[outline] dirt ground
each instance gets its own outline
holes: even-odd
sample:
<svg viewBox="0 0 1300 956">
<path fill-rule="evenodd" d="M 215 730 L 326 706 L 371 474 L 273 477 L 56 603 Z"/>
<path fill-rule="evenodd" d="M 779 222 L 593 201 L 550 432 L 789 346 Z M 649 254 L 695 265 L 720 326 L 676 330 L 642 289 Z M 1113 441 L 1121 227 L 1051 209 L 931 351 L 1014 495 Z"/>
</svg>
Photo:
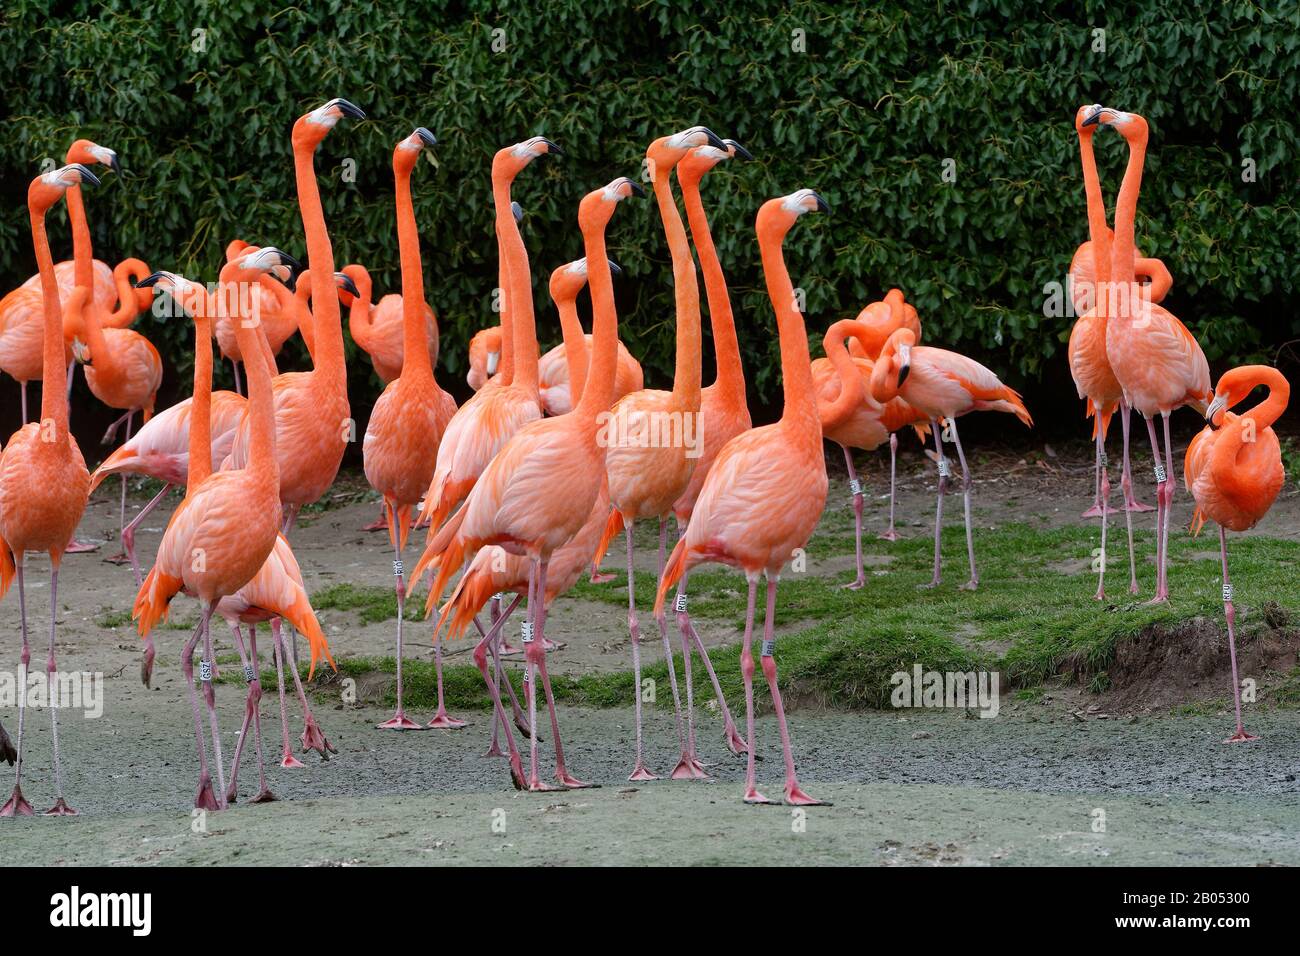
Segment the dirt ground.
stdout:
<svg viewBox="0 0 1300 956">
<path fill-rule="evenodd" d="M 1254 713 L 1251 727 L 1263 740 L 1249 746 L 1220 746 L 1232 720 L 1222 712 L 1184 716 L 1086 713 L 1068 689 L 1033 703 L 1006 700 L 999 720 L 966 719 L 950 712 L 846 713 L 800 709 L 790 717 L 800 772 L 809 791 L 836 804 L 801 813 L 740 804 L 744 764 L 722 749 L 717 714 L 701 713 L 701 749 L 714 781 L 628 784 L 633 711 L 565 709 L 560 716 L 571 772 L 601 784 L 601 789 L 540 795 L 515 794 L 501 759 L 482 757 L 490 727 L 485 713 L 460 714 L 472 723 L 463 731 L 390 734 L 371 729 L 387 712 L 318 697 L 318 719 L 341 753 L 326 763 L 309 753 L 305 769 L 281 770 L 273 693 L 263 705 L 270 784 L 282 801 L 193 819 L 189 810 L 196 776 L 192 723 L 177 660 L 185 632 L 161 629 L 154 690 L 139 683 L 139 642 L 130 623 L 118 623 L 136 592 L 130 570 L 101 560 L 116 549 L 117 485 L 110 480 L 93 499 L 79 537 L 103 541 L 99 554 L 69 556 L 60 581 L 60 666 L 106 674 L 106 709 L 100 719 L 61 718 L 67 797 L 84 814 L 76 820 L 1 820 L 0 863 L 357 863 L 589 863 L 826 862 L 885 864 L 1143 863 L 1300 863 L 1299 714 L 1291 710 Z M 1052 526 L 1075 521 L 1087 505 L 1091 464 L 1084 449 L 1024 455 L 976 451 L 977 521 L 986 526 L 1017 519 Z M 358 499 L 356 476 L 342 476 L 333 506 L 307 516 L 292 539 L 311 592 L 341 582 L 392 586 L 386 538 L 358 530 L 378 513 L 376 503 Z M 548 618 L 548 632 L 566 642 L 552 657 L 554 672 L 572 674 L 629 668 L 624 613 L 611 605 L 564 599 Z M 906 536 L 930 534 L 934 473 L 910 441 L 900 456 L 899 530 Z M 391 656 L 392 621 L 358 626 L 349 613 L 324 610 L 321 619 L 338 656 Z M 39 809 L 53 801 L 48 713 L 29 712 L 25 791 Z M 47 560 L 31 555 L 26 582 L 36 661 L 43 660 L 48 608 Z M 869 489 L 868 532 L 881 530 L 887 505 L 888 456 L 859 454 L 860 474 Z M 649 710 L 646 761 L 664 775 L 675 760 L 672 709 Z M 760 787 L 779 799 L 782 760 L 774 722 L 758 719 Z M 217 685 L 226 760 L 233 751 L 243 703 L 243 686 Z M 1300 497 L 1281 499 L 1255 533 L 1300 537 Z M 17 662 L 18 606 L 12 598 L 0 604 L 1 651 Z M 149 519 L 137 539 L 146 568 L 175 499 Z M 737 639 L 729 623 L 703 622 L 702 635 L 712 647 Z M 427 627 L 411 626 L 409 653 L 428 657 Z M 833 482 L 828 508 L 850 507 L 843 474 Z M 815 574 L 845 574 L 852 561 L 836 558 L 810 568 Z M 240 772 L 243 798 L 257 789 L 252 761 Z M 226 628 L 214 625 L 219 657 L 234 651 Z M 17 727 L 12 708 L 0 713 L 11 736 Z M 549 732 L 539 751 L 549 768 L 552 750 Z M 470 646 L 453 646 L 448 660 L 463 660 Z M 653 552 L 641 549 L 642 568 L 654 569 Z M 189 620 L 195 607 L 186 600 L 176 615 Z M 128 516 L 146 500 L 132 496 Z M 295 743 L 302 720 L 290 719 Z"/>
</svg>

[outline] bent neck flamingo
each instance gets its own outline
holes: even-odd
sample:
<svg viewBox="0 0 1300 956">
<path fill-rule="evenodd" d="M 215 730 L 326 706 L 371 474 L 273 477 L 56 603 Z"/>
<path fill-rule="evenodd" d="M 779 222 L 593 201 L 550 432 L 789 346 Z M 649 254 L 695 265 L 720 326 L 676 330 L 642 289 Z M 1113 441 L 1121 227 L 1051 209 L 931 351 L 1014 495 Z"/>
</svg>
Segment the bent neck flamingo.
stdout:
<svg viewBox="0 0 1300 956">
<path fill-rule="evenodd" d="M 20 604 L 21 673 L 25 675 L 30 659 L 23 573 L 26 551 L 46 551 L 50 559 L 50 620 L 46 676 L 53 679 L 57 672 L 56 649 L 58 606 L 57 582 L 62 556 L 84 512 L 90 477 L 76 441 L 70 431 L 64 355 L 63 320 L 46 226 L 46 214 L 72 185 L 99 182 L 87 167 L 73 163 L 35 178 L 28 188 L 29 219 L 44 299 L 43 380 L 41 421 L 23 425 L 0 454 L 0 597 L 16 577 Z M 22 753 L 26 694 L 19 694 L 15 784 L 9 800 L 0 808 L 0 816 L 31 815 L 34 811 L 21 792 Z M 56 800 L 48 815 L 75 814 L 64 799 L 58 737 L 58 706 L 50 711 Z M 68 305 L 79 306 L 90 293 L 86 287 L 76 287 Z"/>
<path fill-rule="evenodd" d="M 778 721 L 784 760 L 786 802 L 797 806 L 823 803 L 805 793 L 798 783 L 783 704 L 777 681 L 774 624 L 777 588 L 782 568 L 807 543 L 824 509 L 827 486 L 820 422 L 813 387 L 807 336 L 782 251 L 784 237 L 797 218 L 813 210 L 827 211 L 827 204 L 812 190 L 806 189 L 765 202 L 757 215 L 756 228 L 768 293 L 776 316 L 780 343 L 784 408 L 779 422 L 743 432 L 721 448 L 699 494 L 685 536 L 677 542 L 659 583 L 654 612 L 661 615 L 666 594 L 690 568 L 705 562 L 718 562 L 742 569 L 749 585 L 741 668 L 745 686 L 748 756 L 744 800 L 750 803 L 770 803 L 756 788 L 753 692 L 754 660 L 751 646 L 759 575 L 767 578 L 767 604 L 761 660 Z"/>
<path fill-rule="evenodd" d="M 1222 571 L 1222 596 L 1228 635 L 1236 724 L 1235 733 L 1225 742 L 1234 743 L 1256 739 L 1245 731 L 1242 722 L 1241 691 L 1236 652 L 1234 590 L 1229 578 L 1226 532 L 1250 530 L 1268 512 L 1284 485 L 1285 475 L 1278 438 L 1272 426 L 1286 410 L 1290 392 L 1289 382 L 1277 369 L 1267 366 L 1244 366 L 1227 371 L 1219 380 L 1205 416 L 1208 424 L 1193 440 L 1186 453 L 1184 474 L 1185 484 L 1197 503 L 1197 522 L 1211 519 L 1218 522 Z M 1261 384 L 1269 390 L 1265 400 L 1238 415 L 1230 411 Z"/>
</svg>

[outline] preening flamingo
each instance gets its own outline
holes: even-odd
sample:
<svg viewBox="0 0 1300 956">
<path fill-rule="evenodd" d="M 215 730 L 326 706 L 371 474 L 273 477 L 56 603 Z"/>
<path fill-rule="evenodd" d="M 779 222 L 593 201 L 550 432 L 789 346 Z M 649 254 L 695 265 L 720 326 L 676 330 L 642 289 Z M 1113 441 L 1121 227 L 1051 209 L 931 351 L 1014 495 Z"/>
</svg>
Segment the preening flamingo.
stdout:
<svg viewBox="0 0 1300 956">
<path fill-rule="evenodd" d="M 637 518 L 656 518 L 659 526 L 658 573 L 663 570 L 668 516 L 686 488 L 701 451 L 701 315 L 696 271 L 685 229 L 671 188 L 671 172 L 691 150 L 707 144 L 724 151 L 725 143 L 705 127 L 698 126 L 655 140 L 647 149 L 646 160 L 672 260 L 675 296 L 676 352 L 673 391 L 647 389 L 627 395 L 609 411 L 606 424 L 606 470 L 612 510 L 604 538 L 610 541 L 620 528 L 625 532 L 627 555 L 628 623 L 631 642 L 635 688 L 641 687 L 640 632 L 635 603 L 633 529 Z M 673 778 L 702 778 L 708 775 L 689 752 L 666 621 L 660 617 L 657 622 L 670 677 L 681 757 L 673 772 Z M 635 762 L 630 781 L 656 779 L 643 762 L 641 694 L 635 693 L 636 746 Z"/>
<path fill-rule="evenodd" d="M 1244 731 L 1241 707 L 1241 692 L 1236 655 L 1234 590 L 1229 578 L 1226 531 L 1244 531 L 1254 527 L 1274 503 L 1285 481 L 1279 441 L 1271 426 L 1286 411 L 1290 390 L 1289 382 L 1277 369 L 1267 366 L 1245 366 L 1230 370 L 1220 378 L 1206 413 L 1208 424 L 1193 440 L 1186 453 L 1184 479 L 1197 504 L 1196 522 L 1200 525 L 1211 519 L 1218 522 L 1222 565 L 1222 592 L 1228 636 L 1236 722 L 1236 731 L 1226 742 L 1242 742 L 1257 739 Z M 1229 412 L 1261 384 L 1269 390 L 1266 399 L 1242 414 Z"/>
<path fill-rule="evenodd" d="M 777 320 L 780 343 L 784 410 L 779 422 L 740 433 L 720 450 L 698 496 L 685 536 L 678 540 L 658 586 L 654 613 L 661 615 L 666 594 L 690 568 L 709 561 L 743 569 L 748 582 L 748 598 L 741 666 L 745 689 L 748 751 L 745 802 L 770 803 L 756 788 L 752 640 L 757 587 L 760 573 L 767 578 L 767 605 L 761 660 L 779 725 L 785 768 L 785 801 L 796 806 L 822 804 L 799 788 L 777 676 L 774 625 L 777 587 L 782 568 L 797 550 L 805 547 L 824 509 L 828 484 L 805 328 L 782 252 L 783 238 L 798 217 L 810 211 L 829 209 L 823 199 L 809 188 L 765 202 L 758 214 L 756 227 L 767 288 Z"/>
<path fill-rule="evenodd" d="M 538 396 L 538 353 L 528 257 L 513 209 L 509 191 L 515 178 L 535 157 L 562 154 L 557 145 L 541 135 L 497 151 L 492 162 L 492 182 L 496 229 L 503 287 L 503 348 L 498 385 L 480 390 L 457 410 L 446 430 L 438 450 L 437 464 L 422 507 L 420 522 L 430 524 L 432 535 L 465 498 L 489 462 L 521 426 L 542 417 Z"/>
<path fill-rule="evenodd" d="M 386 294 L 372 305 L 373 284 L 366 267 L 351 263 L 342 270 L 350 276 L 359 291 L 355 294 L 344 294 L 343 302 L 348 308 L 348 330 L 358 347 L 369 356 L 376 374 L 385 386 L 399 377 L 403 367 L 403 294 Z M 425 330 L 424 338 L 431 367 L 436 367 L 439 348 L 439 333 L 435 313 L 425 300 L 418 304 Z"/>
<path fill-rule="evenodd" d="M 401 375 L 390 382 L 375 403 L 363 442 L 364 467 L 367 480 L 383 497 L 393 551 L 397 611 L 397 705 L 395 715 L 379 727 L 400 730 L 423 729 L 404 714 L 402 676 L 404 603 L 406 592 L 403 558 L 412 510 L 431 481 L 441 438 L 456 409 L 455 400 L 436 383 L 428 339 L 419 238 L 411 192 L 411 176 L 423 148 L 435 145 L 434 135 L 421 126 L 397 144 L 392 158 L 396 185 L 397 222 L 402 278 L 402 295 L 385 297 L 397 300 L 404 313 L 404 341 L 398 352 L 401 359 Z M 454 730 L 466 724 L 447 715 L 442 696 L 441 647 L 434 646 L 439 696 L 437 713 L 428 727 Z"/>
<path fill-rule="evenodd" d="M 47 680 L 57 673 L 56 648 L 58 605 L 57 583 L 62 556 L 84 511 L 90 476 L 76 441 L 69 429 L 69 412 L 65 379 L 63 321 L 45 220 L 48 210 L 75 184 L 99 182 L 85 165 L 70 164 L 33 179 L 28 191 L 28 209 L 34 249 L 42 282 L 44 321 L 41 421 L 25 424 L 11 436 L 0 457 L 0 598 L 16 577 L 18 588 L 22 650 L 20 673 L 25 676 L 30 662 L 24 581 L 25 552 L 46 551 L 50 558 L 50 619 Z M 15 783 L 11 798 L 0 808 L 0 816 L 31 815 L 34 811 L 21 792 L 22 751 L 26 693 L 19 693 Z M 58 739 L 58 707 L 50 707 L 56 800 L 48 815 L 75 814 L 64 799 Z M 70 307 L 82 304 L 90 291 L 79 286 L 69 298 Z"/>
<path fill-rule="evenodd" d="M 203 347 L 196 351 L 196 383 L 190 439 L 190 463 L 187 495 L 170 519 L 153 566 L 139 590 L 133 609 L 142 636 L 167 615 L 172 598 L 183 589 L 201 601 L 199 624 L 182 651 L 181 663 L 191 702 L 201 773 L 194 806 L 216 810 L 225 806 L 226 789 L 212 678 L 212 646 L 209 623 L 222 600 L 238 594 L 262 571 L 279 538 L 280 498 L 272 386 L 268 350 L 250 313 L 243 309 L 239 287 L 255 282 L 258 275 L 271 272 L 287 280 L 289 257 L 270 246 L 240 257 L 222 268 L 218 307 L 234 313 L 249 385 L 247 424 L 250 428 L 248 457 L 245 467 L 205 474 L 211 468 L 208 408 L 211 362 L 202 363 Z M 213 794 L 198 701 L 193 684 L 193 654 L 201 637 L 205 645 L 199 673 L 210 724 L 220 799 Z M 307 635 L 312 649 L 312 668 L 320 654 L 329 655 L 322 633 L 300 589 L 302 601 L 279 610 Z M 206 317 L 195 315 L 198 333 L 206 333 Z"/>
<path fill-rule="evenodd" d="M 273 357 L 278 355 L 284 344 L 299 328 L 300 310 L 294 306 L 305 301 L 294 295 L 283 284 L 263 275 L 260 280 L 247 290 L 250 313 L 257 315 Z M 229 315 L 215 315 L 212 322 L 213 331 L 222 355 L 231 363 L 236 393 L 242 393 L 239 365 L 243 361 L 236 335 Z M 226 246 L 226 263 L 230 262 L 259 248 L 243 240 L 235 239 Z"/>
<path fill-rule="evenodd" d="M 1032 419 L 1018 393 L 1003 384 L 992 371 L 968 357 L 946 350 L 916 344 L 912 329 L 900 328 L 891 334 L 872 371 L 871 392 L 876 401 L 885 402 L 899 397 L 928 418 L 935 442 L 939 477 L 936 504 L 935 546 L 933 578 L 928 587 L 940 584 L 942 512 L 950 472 L 948 459 L 943 454 L 943 440 L 950 440 L 955 444 L 962 471 L 964 514 L 970 577 L 962 589 L 975 590 L 979 581 L 975 560 L 971 521 L 971 490 L 973 483 L 958 433 L 956 418 L 972 411 L 996 411 L 1014 414 L 1026 425 L 1032 427 Z"/>
<path fill-rule="evenodd" d="M 610 408 L 616 371 L 617 318 L 604 231 L 619 201 L 643 192 L 631 179 L 619 178 L 585 196 L 579 205 L 579 223 L 584 239 L 594 316 L 594 346 L 588 377 L 576 409 L 567 415 L 533 421 L 520 429 L 493 458 L 462 507 L 433 537 L 414 575 L 417 579 L 425 567 L 437 567 L 437 576 L 430 590 L 427 610 L 435 607 L 452 576 L 476 550 L 492 543 L 531 562 L 527 618 L 523 633 L 527 679 L 532 688 L 540 671 L 555 743 L 557 781 L 566 788 L 587 786 L 567 773 L 544 651 L 545 600 L 549 562 L 556 551 L 577 534 L 590 517 L 604 480 L 605 454 L 602 414 Z M 539 778 L 537 756 L 536 692 L 528 694 L 531 758 L 529 777 L 526 782 L 494 680 L 487 680 L 497 718 L 505 727 L 512 755 L 511 774 L 516 787 L 538 790 L 548 789 Z"/>
<path fill-rule="evenodd" d="M 1110 287 L 1116 294 L 1108 304 L 1105 329 L 1107 357 L 1129 405 L 1145 417 L 1152 449 L 1158 488 L 1157 517 L 1157 585 L 1153 602 L 1168 601 L 1167 560 L 1169 517 L 1175 486 L 1169 416 L 1173 409 L 1187 404 L 1203 413 L 1212 397 L 1207 359 L 1194 337 L 1179 320 L 1162 307 L 1151 302 L 1137 284 L 1134 268 L 1134 231 L 1136 207 L 1148 137 L 1148 125 L 1142 116 L 1095 106 L 1084 121 L 1084 125 L 1102 124 L 1117 129 L 1128 143 L 1130 154 L 1116 206 Z M 1162 463 L 1153 417 L 1158 413 L 1164 419 L 1165 459 Z"/>
</svg>

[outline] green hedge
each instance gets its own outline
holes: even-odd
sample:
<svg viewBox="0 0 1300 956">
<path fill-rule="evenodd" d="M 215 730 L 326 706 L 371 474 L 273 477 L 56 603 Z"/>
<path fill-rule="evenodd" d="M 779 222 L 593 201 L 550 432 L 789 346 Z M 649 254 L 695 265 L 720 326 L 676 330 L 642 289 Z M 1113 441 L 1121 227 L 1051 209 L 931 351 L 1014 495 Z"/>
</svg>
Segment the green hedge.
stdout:
<svg viewBox="0 0 1300 956">
<path fill-rule="evenodd" d="M 316 160 L 338 261 L 367 264 L 381 294 L 398 286 L 390 159 L 394 142 L 420 123 L 437 133 L 436 169 L 423 165 L 415 183 L 429 298 L 442 320 L 445 376 L 463 391 L 466 338 L 489 320 L 495 275 L 488 169 L 495 148 L 541 132 L 560 142 L 567 157 L 534 165 L 518 182 L 545 341 L 558 341 L 557 323 L 544 292 L 550 268 L 581 253 L 575 206 L 582 193 L 618 174 L 636 174 L 649 139 L 697 121 L 746 144 L 759 161 L 715 172 L 704 184 L 718 243 L 737 301 L 748 370 L 759 402 L 778 396 L 775 337 L 751 228 L 756 207 L 768 197 L 810 185 L 827 197 L 834 214 L 802 223 L 789 241 L 789 260 L 815 330 L 898 284 L 920 308 L 930 340 L 972 351 L 1035 394 L 1072 397 L 1062 355 L 1070 320 L 1042 317 L 1043 285 L 1060 278 L 1086 228 L 1072 117 L 1079 104 L 1098 101 L 1144 113 L 1153 127 L 1138 229 L 1144 251 L 1164 258 L 1177 282 L 1169 304 L 1199 336 L 1215 366 L 1267 354 L 1300 331 L 1294 308 L 1300 228 L 1293 197 L 1300 177 L 1300 15 L 1295 4 L 1170 0 L 1157 4 L 939 2 L 682 4 L 663 0 L 538 3 L 408 2 L 263 5 L 248 0 L 44 3 L 9 0 L 0 16 L 0 89 L 8 106 L 0 125 L 0 278 L 7 290 L 34 270 L 22 204 L 29 178 L 80 133 L 118 150 L 128 174 L 107 180 L 88 200 L 98 254 L 114 261 L 128 254 L 201 278 L 213 278 L 225 243 L 236 236 L 303 251 L 292 180 L 288 127 L 299 114 L 332 96 L 346 95 L 370 115 L 331 134 Z M 611 250 L 629 276 L 620 290 L 624 336 L 655 384 L 671 375 L 672 302 L 666 245 L 651 202 L 622 211 L 611 232 Z M 171 385 L 185 373 L 187 329 L 147 317 L 141 325 L 172 362 Z M 1096 140 L 1108 196 L 1118 189 L 1123 141 L 1106 132 Z M 354 370 L 354 402 L 362 411 L 377 388 L 367 363 Z M 355 183 L 341 181 L 346 157 L 358 163 Z M 1241 181 L 1245 157 L 1255 160 L 1256 182 Z M 63 255 L 69 246 L 61 222 L 52 231 Z M 1105 29 L 1105 54 L 1093 52 L 1096 28 Z M 956 182 L 942 178 L 947 157 L 955 161 Z"/>
</svg>

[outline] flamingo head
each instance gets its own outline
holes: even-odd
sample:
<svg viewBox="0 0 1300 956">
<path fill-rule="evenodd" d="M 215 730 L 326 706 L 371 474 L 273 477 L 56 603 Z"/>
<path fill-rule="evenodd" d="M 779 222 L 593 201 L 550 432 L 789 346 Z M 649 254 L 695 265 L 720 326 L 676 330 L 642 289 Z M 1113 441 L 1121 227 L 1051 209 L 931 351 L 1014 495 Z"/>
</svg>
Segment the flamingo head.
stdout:
<svg viewBox="0 0 1300 956">
<path fill-rule="evenodd" d="M 301 116 L 294 124 L 292 138 L 294 144 L 306 146 L 314 149 L 337 123 L 341 118 L 365 119 L 365 113 L 354 104 L 344 98 L 335 98 Z"/>
<path fill-rule="evenodd" d="M 1100 114 L 1105 108 L 1099 104 L 1086 104 L 1079 107 L 1076 113 L 1074 125 L 1078 134 L 1084 137 L 1091 137 L 1096 130 L 1098 124 L 1094 117 Z"/>
<path fill-rule="evenodd" d="M 697 183 L 709 171 L 722 161 L 733 158 L 740 158 L 746 160 L 753 160 L 753 156 L 736 140 L 724 139 L 725 148 L 720 148 L 707 144 L 691 150 L 678 164 L 678 180 L 683 183 Z"/>
<path fill-rule="evenodd" d="M 435 146 L 437 141 L 433 134 L 426 127 L 419 127 L 408 136 L 399 141 L 395 148 L 393 158 L 394 169 L 409 173 L 414 167 L 423 149 Z"/>
<path fill-rule="evenodd" d="M 469 346 L 469 359 L 470 367 L 467 376 L 467 381 L 471 388 L 477 391 L 493 376 L 497 373 L 501 356 L 502 340 L 502 326 L 493 326 L 479 331 L 471 339 Z"/>
<path fill-rule="evenodd" d="M 653 180 L 662 173 L 665 177 L 692 151 L 705 146 L 711 147 L 722 153 L 727 153 L 726 143 L 706 127 L 696 125 L 668 136 L 658 138 L 649 145 L 646 152 L 647 171 Z"/>
<path fill-rule="evenodd" d="M 233 264 L 236 270 L 243 272 L 269 274 L 287 284 L 295 273 L 303 271 L 302 264 L 286 253 L 272 246 L 254 248 L 250 251 L 246 251 L 237 258 Z"/>
<path fill-rule="evenodd" d="M 1088 108 L 1089 112 L 1087 116 L 1082 122 L 1082 127 L 1099 126 L 1110 126 L 1131 142 L 1136 141 L 1145 141 L 1148 131 L 1148 125 L 1145 119 L 1140 115 L 1117 110 L 1097 104 Z"/>
<path fill-rule="evenodd" d="M 43 214 L 62 197 L 68 188 L 78 185 L 99 186 L 99 180 L 84 164 L 72 163 L 35 177 L 30 185 L 28 197 L 29 207 Z"/>
<path fill-rule="evenodd" d="M 168 294 L 177 305 L 189 315 L 196 316 L 206 311 L 206 289 L 201 285 L 178 274 L 164 271 L 156 271 L 142 279 L 136 285 L 136 290 L 145 290 L 152 294 L 154 290 Z"/>
<path fill-rule="evenodd" d="M 602 228 L 608 223 L 619 202 L 634 196 L 645 196 L 645 191 L 641 186 L 628 177 L 619 177 L 583 197 L 579 209 L 579 226 L 585 230 L 588 226 Z"/>
<path fill-rule="evenodd" d="M 66 163 L 77 163 L 88 166 L 94 164 L 99 164 L 110 168 L 120 175 L 121 169 L 117 154 L 114 150 L 98 145 L 87 139 L 77 139 L 69 149 L 66 158 Z"/>
<path fill-rule="evenodd" d="M 1261 381 L 1258 367 L 1242 366 L 1228 371 L 1223 374 L 1216 385 L 1213 398 L 1205 412 L 1205 420 L 1215 427 L 1221 427 L 1229 410 L 1245 399 Z"/>
<path fill-rule="evenodd" d="M 588 260 L 584 257 L 556 268 L 551 275 L 549 287 L 552 299 L 557 303 L 573 301 L 586 283 L 588 276 Z M 612 274 L 621 276 L 621 268 L 612 260 L 607 260 Z"/>
<path fill-rule="evenodd" d="M 510 146 L 504 147 L 496 153 L 493 163 L 493 173 L 503 175 L 508 179 L 512 179 L 535 159 L 542 156 L 564 156 L 563 152 L 555 142 L 543 136 L 535 136 Z"/>
<path fill-rule="evenodd" d="M 340 300 L 344 306 L 349 308 L 358 301 L 368 302 L 371 296 L 372 284 L 368 271 L 362 266 L 358 264 L 349 264 L 344 266 L 341 272 L 335 274 L 340 291 Z"/>
<path fill-rule="evenodd" d="M 760 207 L 756 222 L 756 228 L 760 235 L 773 232 L 778 238 L 782 238 L 797 219 L 808 212 L 829 212 L 829 207 L 825 200 L 813 190 L 804 188 L 785 196 L 769 200 Z"/>
<path fill-rule="evenodd" d="M 877 401 L 884 402 L 896 396 L 910 374 L 912 349 L 916 342 L 915 333 L 909 328 L 904 327 L 894 330 L 887 339 L 873 368 L 872 381 L 872 392 Z"/>
</svg>

